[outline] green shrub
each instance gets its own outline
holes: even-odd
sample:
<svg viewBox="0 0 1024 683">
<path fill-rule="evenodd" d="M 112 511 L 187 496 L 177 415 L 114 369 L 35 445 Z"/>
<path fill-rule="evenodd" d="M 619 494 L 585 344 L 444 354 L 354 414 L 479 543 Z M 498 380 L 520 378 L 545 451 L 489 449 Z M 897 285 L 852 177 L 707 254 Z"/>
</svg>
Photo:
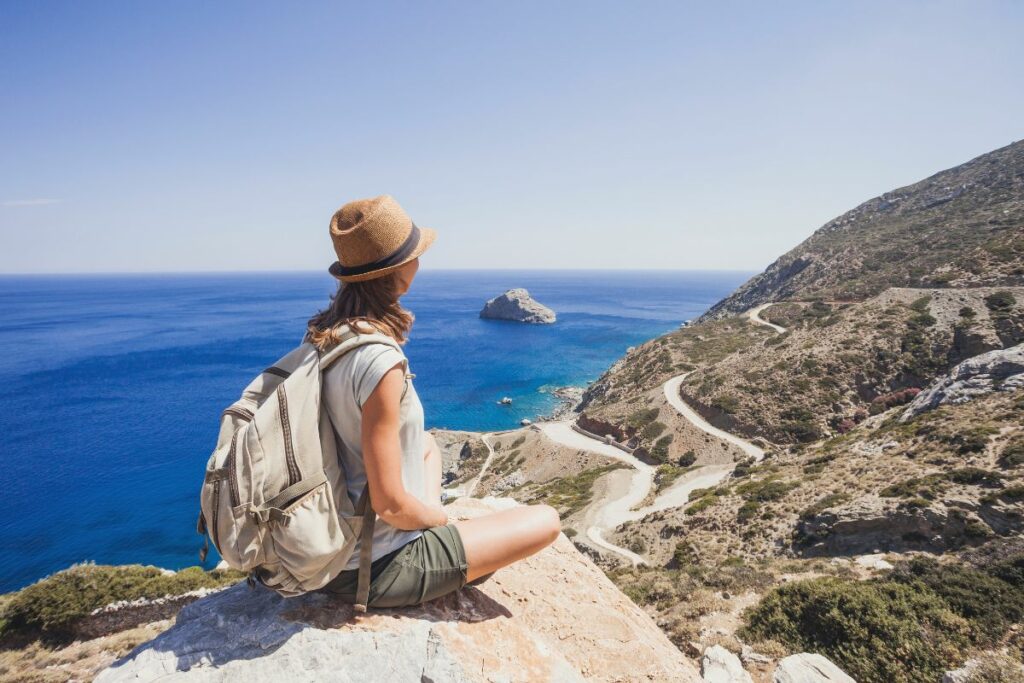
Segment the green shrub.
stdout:
<svg viewBox="0 0 1024 683">
<path fill-rule="evenodd" d="M 914 301 L 910 304 L 910 308 L 915 311 L 920 313 L 927 312 L 929 304 L 931 300 L 931 296 L 926 295 L 919 298 Z"/>
<path fill-rule="evenodd" d="M 984 300 L 988 309 L 998 316 L 1006 315 L 1016 304 L 1016 300 L 1014 296 L 1010 291 L 1000 290 L 984 298 Z"/>
<path fill-rule="evenodd" d="M 695 547 L 689 542 L 685 541 L 681 541 L 676 544 L 671 561 L 672 566 L 678 567 L 697 564 L 699 561 L 699 557 Z"/>
<path fill-rule="evenodd" d="M 680 456 L 678 460 L 678 464 L 682 467 L 688 467 L 693 465 L 696 461 L 697 457 L 695 451 L 691 450 L 688 450 Z"/>
<path fill-rule="evenodd" d="M 99 565 L 84 562 L 58 572 L 7 596 L 0 614 L 0 641 L 7 642 L 38 638 L 50 643 L 64 643 L 74 638 L 76 624 L 94 610 L 114 602 L 177 595 L 202 588 L 212 588 L 234 584 L 246 576 L 240 572 L 215 570 L 208 572 L 199 567 L 189 567 L 169 576 L 157 567 L 137 565 Z"/>
<path fill-rule="evenodd" d="M 563 518 L 570 515 L 586 506 L 593 497 L 593 485 L 597 478 L 613 470 L 628 467 L 621 463 L 615 463 L 582 471 L 574 476 L 555 479 L 538 486 L 534 491 L 531 497 L 531 502 L 544 502 L 556 508 Z"/>
<path fill-rule="evenodd" d="M 737 487 L 736 491 L 746 500 L 751 501 L 764 502 L 777 500 L 781 498 L 791 490 L 799 486 L 797 482 L 785 482 L 770 478 L 765 480 L 747 482 Z"/>
<path fill-rule="evenodd" d="M 668 458 L 668 447 L 673 439 L 673 434 L 668 434 L 658 439 L 651 450 L 651 456 L 653 457 L 658 461 L 664 463 Z"/>
<path fill-rule="evenodd" d="M 963 430 L 948 437 L 947 442 L 956 446 L 959 453 L 964 454 L 984 451 L 988 444 L 990 436 L 998 431 L 989 426 L 977 426 Z"/>
<path fill-rule="evenodd" d="M 825 577 L 786 584 L 772 590 L 753 608 L 745 614 L 745 624 L 738 635 L 745 640 L 775 640 L 793 651 L 818 652 L 828 657 L 861 683 L 915 683 L 938 680 L 945 671 L 959 664 L 969 643 L 967 621 L 955 614 L 938 595 L 923 586 L 880 580 L 862 582 Z"/>
<path fill-rule="evenodd" d="M 747 457 L 735 465 L 732 474 L 732 478 L 741 478 L 747 476 L 756 463 L 755 459 L 752 457 Z"/>
<path fill-rule="evenodd" d="M 1010 583 L 997 576 L 971 567 L 951 564 L 941 564 L 933 558 L 918 557 L 900 565 L 891 575 L 892 579 L 911 586 L 923 585 L 941 597 L 954 613 L 969 620 L 972 627 L 970 632 L 972 641 L 980 647 L 993 647 L 1013 624 L 1024 620 L 1024 583 Z M 1018 558 L 999 565 L 1000 570 L 1013 567 Z"/>
<path fill-rule="evenodd" d="M 724 395 L 718 396 L 711 400 L 711 406 L 728 414 L 735 414 L 740 406 L 739 399 L 735 396 L 726 394 Z"/>
<path fill-rule="evenodd" d="M 744 522 L 751 520 L 756 514 L 761 506 L 756 500 L 750 500 L 743 503 L 737 512 L 737 521 Z"/>
<path fill-rule="evenodd" d="M 880 497 L 919 498 L 930 500 L 934 500 L 945 490 L 947 483 L 944 476 L 940 474 L 934 474 L 905 480 L 891 485 L 882 489 L 879 493 Z"/>
<path fill-rule="evenodd" d="M 718 502 L 720 498 L 729 493 L 728 489 L 724 487 L 719 488 L 697 489 L 691 492 L 689 497 L 689 501 L 693 501 L 685 510 L 686 514 L 695 514 L 704 510 Z"/>
<path fill-rule="evenodd" d="M 1002 467 L 1009 468 L 1014 468 L 1024 464 L 1024 435 L 1017 435 L 1006 443 L 1000 455 L 999 463 Z"/>
<path fill-rule="evenodd" d="M 637 429 L 641 429 L 647 424 L 655 420 L 659 413 L 659 408 L 648 408 L 635 411 L 628 416 L 627 421 L 628 425 Z"/>
<path fill-rule="evenodd" d="M 816 474 L 822 472 L 825 468 L 826 464 L 836 458 L 836 453 L 827 453 L 808 460 L 805 464 L 802 469 L 805 474 Z"/>
<path fill-rule="evenodd" d="M 658 466 L 655 473 L 655 477 L 656 493 L 659 493 L 673 484 L 677 478 L 688 470 L 667 463 L 663 463 Z"/>
<path fill-rule="evenodd" d="M 992 493 L 992 495 L 1010 501 L 1016 501 L 1024 499 L 1024 485 L 1016 484 L 1005 488 L 1000 491 Z"/>
<path fill-rule="evenodd" d="M 640 431 L 642 438 L 649 441 L 653 439 L 663 432 L 666 428 L 665 424 L 659 421 L 652 421 L 644 426 Z"/>
<path fill-rule="evenodd" d="M 804 520 L 812 519 L 826 509 L 839 505 L 845 502 L 850 498 L 849 494 L 842 492 L 837 492 L 825 496 L 806 508 L 800 513 L 799 517 Z"/>
<path fill-rule="evenodd" d="M 947 475 L 950 481 L 961 484 L 985 486 L 998 486 L 1002 478 L 998 473 L 989 471 L 978 467 L 966 467 L 950 471 Z"/>
</svg>

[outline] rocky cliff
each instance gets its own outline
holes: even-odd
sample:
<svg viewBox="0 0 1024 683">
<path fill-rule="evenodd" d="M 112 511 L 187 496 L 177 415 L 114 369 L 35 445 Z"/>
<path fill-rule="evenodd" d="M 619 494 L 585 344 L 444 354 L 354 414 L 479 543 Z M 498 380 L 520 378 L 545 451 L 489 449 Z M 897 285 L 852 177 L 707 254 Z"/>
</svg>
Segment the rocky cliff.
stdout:
<svg viewBox="0 0 1024 683">
<path fill-rule="evenodd" d="M 414 608 L 374 610 L 356 619 L 350 606 L 320 592 L 286 600 L 259 586 L 251 590 L 243 583 L 190 604 L 181 611 L 174 626 L 103 671 L 96 681 L 160 680 L 387 681 L 700 681 L 694 665 L 677 650 L 646 614 L 617 589 L 599 569 L 562 536 L 554 544 L 537 555 L 498 572 L 490 581 Z M 483 501 L 464 499 L 449 506 L 451 519 L 476 516 L 511 501 L 490 498 Z"/>
</svg>

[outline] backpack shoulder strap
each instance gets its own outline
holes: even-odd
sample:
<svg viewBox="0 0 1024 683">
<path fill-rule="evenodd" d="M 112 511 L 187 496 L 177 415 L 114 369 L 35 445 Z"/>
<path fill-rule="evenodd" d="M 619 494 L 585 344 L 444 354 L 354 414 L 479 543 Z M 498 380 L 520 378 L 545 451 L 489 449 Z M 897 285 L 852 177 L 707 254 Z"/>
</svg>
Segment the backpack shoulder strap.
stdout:
<svg viewBox="0 0 1024 683">
<path fill-rule="evenodd" d="M 408 361 L 402 348 L 394 338 L 379 332 L 367 333 L 359 333 L 350 328 L 341 335 L 341 342 L 326 352 L 320 354 L 319 360 L 321 372 L 325 371 L 335 362 L 347 353 L 361 346 L 374 343 L 382 343 L 390 346 L 399 352 L 402 356 L 406 373 L 408 373 Z"/>
</svg>

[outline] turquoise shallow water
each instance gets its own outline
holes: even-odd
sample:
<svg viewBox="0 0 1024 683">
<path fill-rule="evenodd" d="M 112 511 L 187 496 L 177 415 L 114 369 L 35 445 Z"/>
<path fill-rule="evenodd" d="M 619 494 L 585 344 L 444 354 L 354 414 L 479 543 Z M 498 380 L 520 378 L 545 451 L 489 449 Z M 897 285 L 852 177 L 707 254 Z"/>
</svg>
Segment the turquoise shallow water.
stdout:
<svg viewBox="0 0 1024 683">
<path fill-rule="evenodd" d="M 201 539 L 194 530 L 201 473 L 215 440 L 220 410 L 235 399 L 249 379 L 300 341 L 307 318 L 326 304 L 335 282 L 329 276 L 313 273 L 260 273 L 220 275 L 0 277 L 0 459 L 5 494 L 0 509 L 0 592 L 16 589 L 77 561 L 154 564 L 175 569 L 195 564 Z M 646 341 L 696 316 L 748 278 L 744 272 L 588 271 L 423 271 L 402 303 L 417 315 L 406 351 L 425 410 L 426 426 L 482 430 L 515 427 L 521 418 L 547 414 L 558 404 L 550 389 L 592 382 L 631 345 Z M 558 312 L 555 325 L 529 325 L 478 318 L 483 302 L 513 287 L 526 287 L 534 298 Z M 495 404 L 504 394 L 514 398 L 512 407 Z M 211 551 L 207 567 L 219 561 Z"/>
</svg>

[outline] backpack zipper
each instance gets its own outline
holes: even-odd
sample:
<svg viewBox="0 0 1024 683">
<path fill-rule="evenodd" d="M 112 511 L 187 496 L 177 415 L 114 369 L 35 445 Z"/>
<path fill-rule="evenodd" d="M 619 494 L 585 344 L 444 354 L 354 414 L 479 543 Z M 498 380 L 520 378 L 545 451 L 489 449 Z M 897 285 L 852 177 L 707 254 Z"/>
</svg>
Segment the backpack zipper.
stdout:
<svg viewBox="0 0 1024 683">
<path fill-rule="evenodd" d="M 210 529 L 213 542 L 219 553 L 221 552 L 219 541 L 218 527 L 219 507 L 220 489 L 221 477 L 214 481 L 212 508 L 212 528 Z"/>
<path fill-rule="evenodd" d="M 284 384 L 282 384 L 276 391 L 278 398 L 285 452 L 286 459 L 289 473 L 289 485 L 292 485 L 301 480 L 302 476 L 296 461 L 294 452 L 288 407 Z"/>
<path fill-rule="evenodd" d="M 232 506 L 237 507 L 240 503 L 240 498 L 236 465 L 237 441 L 238 431 L 236 430 L 232 436 L 231 446 L 226 461 L 226 465 L 228 472 Z"/>
</svg>

